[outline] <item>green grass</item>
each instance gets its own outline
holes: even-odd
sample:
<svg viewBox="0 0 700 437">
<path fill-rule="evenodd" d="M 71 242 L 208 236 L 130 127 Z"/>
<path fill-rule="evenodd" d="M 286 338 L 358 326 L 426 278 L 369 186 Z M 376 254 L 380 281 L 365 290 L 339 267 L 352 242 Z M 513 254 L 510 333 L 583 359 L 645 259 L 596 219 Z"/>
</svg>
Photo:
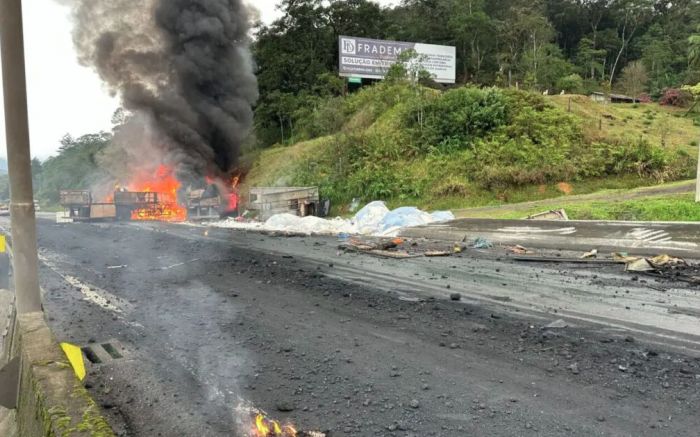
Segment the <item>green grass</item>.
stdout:
<svg viewBox="0 0 700 437">
<path fill-rule="evenodd" d="M 521 219 L 540 212 L 564 208 L 571 220 L 613 220 L 636 221 L 700 221 L 700 204 L 696 203 L 694 193 L 682 193 L 680 194 L 669 194 L 626 200 L 613 200 L 609 199 L 593 200 L 567 201 L 564 197 L 561 201 L 539 202 L 535 205 L 520 205 L 516 204 L 493 210 L 471 212 L 467 210 L 463 211 L 460 216 L 476 218 Z"/>
<path fill-rule="evenodd" d="M 546 185 L 530 186 L 510 189 L 500 193 L 483 190 L 476 190 L 465 196 L 453 196 L 405 199 L 409 203 L 428 210 L 455 210 L 493 206 L 493 207 L 510 205 L 517 206 L 523 202 L 544 201 L 557 198 L 557 202 L 566 202 L 567 197 L 555 183 Z M 569 194 L 576 195 L 583 195 L 622 192 L 650 184 L 649 180 L 630 175 L 591 179 L 569 184 L 573 191 Z M 390 206 L 397 206 L 406 205 L 405 201 L 395 200 L 388 202 Z M 664 186 L 673 186 L 682 182 L 675 182 Z"/>
<path fill-rule="evenodd" d="M 308 141 L 301 142 L 291 146 L 278 146 L 263 150 L 253 157 L 246 157 L 254 162 L 251 169 L 246 175 L 242 183 L 241 190 L 242 193 L 247 193 L 250 187 L 271 186 L 290 186 L 293 182 L 300 163 L 304 162 L 309 157 L 320 151 L 329 141 L 329 137 L 323 137 Z"/>
<path fill-rule="evenodd" d="M 700 204 L 696 203 L 694 194 L 679 194 L 647 199 L 615 202 L 603 201 L 586 202 L 567 206 L 566 210 L 570 218 L 576 220 L 615 220 L 638 221 L 700 221 Z"/>
<path fill-rule="evenodd" d="M 666 147 L 677 148 L 675 147 L 692 148 L 691 143 L 697 144 L 700 129 L 694 125 L 692 117 L 685 117 L 686 109 L 660 105 L 655 103 L 641 104 L 604 104 L 593 102 L 588 96 L 575 95 L 549 96 L 548 101 L 563 110 L 567 110 L 571 98 L 571 112 L 582 120 L 585 135 L 592 141 L 607 140 L 636 140 L 641 136 L 653 144 L 658 145 L 664 143 Z"/>
</svg>

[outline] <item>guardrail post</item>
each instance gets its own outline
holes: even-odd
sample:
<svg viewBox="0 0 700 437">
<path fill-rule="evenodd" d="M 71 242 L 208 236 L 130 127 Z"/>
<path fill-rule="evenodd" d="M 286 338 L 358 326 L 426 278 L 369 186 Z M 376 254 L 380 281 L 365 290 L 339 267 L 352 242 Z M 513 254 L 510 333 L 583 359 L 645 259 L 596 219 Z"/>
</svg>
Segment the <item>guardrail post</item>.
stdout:
<svg viewBox="0 0 700 437">
<path fill-rule="evenodd" d="M 38 265 L 35 212 L 34 208 L 28 122 L 22 12 L 22 0 L 0 0 L 0 48 L 1 52 L 8 163 L 11 194 L 11 224 L 13 255 L 13 270 L 18 314 L 42 311 L 38 277 Z"/>
</svg>

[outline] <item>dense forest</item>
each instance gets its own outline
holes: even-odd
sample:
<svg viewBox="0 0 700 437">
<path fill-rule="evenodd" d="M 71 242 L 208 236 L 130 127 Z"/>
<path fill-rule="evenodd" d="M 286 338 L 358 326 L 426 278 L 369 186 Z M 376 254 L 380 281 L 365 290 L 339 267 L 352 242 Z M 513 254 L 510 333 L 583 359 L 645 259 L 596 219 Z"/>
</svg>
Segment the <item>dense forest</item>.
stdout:
<svg viewBox="0 0 700 437">
<path fill-rule="evenodd" d="M 284 15 L 269 25 L 258 25 L 254 46 L 261 97 L 256 112 L 256 134 L 258 142 L 263 146 L 294 139 L 297 121 L 308 117 L 308 113 L 328 98 L 344 93 L 344 84 L 337 76 L 338 51 L 337 38 L 342 35 L 420 42 L 456 46 L 458 55 L 458 84 L 510 86 L 539 91 L 585 93 L 596 91 L 615 91 L 658 98 L 666 89 L 700 82 L 700 0 L 404 0 L 395 8 L 383 8 L 369 0 L 282 0 L 279 6 Z"/>
</svg>

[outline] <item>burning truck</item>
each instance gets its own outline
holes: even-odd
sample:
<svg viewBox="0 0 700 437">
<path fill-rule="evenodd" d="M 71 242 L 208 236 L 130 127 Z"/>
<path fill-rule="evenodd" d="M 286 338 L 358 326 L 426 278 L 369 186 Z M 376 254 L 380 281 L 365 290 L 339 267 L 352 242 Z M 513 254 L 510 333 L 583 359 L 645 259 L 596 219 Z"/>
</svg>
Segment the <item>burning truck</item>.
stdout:
<svg viewBox="0 0 700 437">
<path fill-rule="evenodd" d="M 181 222 L 189 219 L 195 220 L 218 219 L 224 217 L 234 217 L 238 215 L 238 178 L 233 178 L 230 183 L 208 178 L 201 188 L 191 185 L 185 188 L 176 178 L 173 171 L 165 166 L 160 166 L 152 176 L 138 177 L 132 182 L 124 186 L 116 185 L 113 192 L 101 198 L 97 197 L 89 190 L 61 190 L 60 195 L 60 203 L 64 210 L 61 219 L 72 221 L 97 221 L 101 220 Z"/>
</svg>

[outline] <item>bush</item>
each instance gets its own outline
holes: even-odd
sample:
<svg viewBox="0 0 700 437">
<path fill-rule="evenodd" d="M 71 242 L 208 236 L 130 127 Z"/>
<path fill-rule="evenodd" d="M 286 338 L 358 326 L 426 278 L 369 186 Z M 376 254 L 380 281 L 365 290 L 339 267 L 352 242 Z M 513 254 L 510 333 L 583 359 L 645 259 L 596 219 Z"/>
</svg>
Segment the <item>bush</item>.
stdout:
<svg viewBox="0 0 700 437">
<path fill-rule="evenodd" d="M 692 96 L 687 92 L 679 89 L 673 88 L 665 89 L 659 101 L 659 104 L 669 106 L 683 107 L 687 107 L 692 101 Z"/>
<path fill-rule="evenodd" d="M 584 88 L 583 80 L 581 76 L 577 74 L 571 74 L 571 75 L 563 77 L 557 81 L 557 88 L 571 94 L 578 94 L 582 92 Z"/>
<path fill-rule="evenodd" d="M 329 197 L 335 205 L 345 203 L 356 197 L 365 200 L 419 199 L 427 197 L 467 197 L 486 190 L 502 192 L 518 187 L 620 175 L 633 175 L 658 181 L 674 180 L 691 174 L 693 160 L 686 154 L 669 151 L 645 142 L 589 143 L 585 140 L 579 117 L 549 105 L 541 95 L 515 90 L 481 89 L 473 87 L 458 88 L 442 93 L 400 84 L 381 83 L 348 98 L 344 105 L 348 120 L 341 133 L 328 138 L 328 146 L 299 164 L 294 184 L 320 186 L 324 197 Z M 645 111 L 646 118 L 655 118 L 655 111 Z"/>
<path fill-rule="evenodd" d="M 647 104 L 652 102 L 652 99 L 650 95 L 646 93 L 643 93 L 638 96 L 639 103 Z"/>
<path fill-rule="evenodd" d="M 694 168 L 694 162 L 688 153 L 682 150 L 672 152 L 641 139 L 637 142 L 597 143 L 591 145 L 586 155 L 579 156 L 575 162 L 580 177 L 597 177 L 626 174 L 635 174 L 642 178 L 652 179 L 660 183 L 667 181 L 680 179 L 691 176 Z"/>
<path fill-rule="evenodd" d="M 404 125 L 418 141 L 424 150 L 434 147 L 445 149 L 462 148 L 470 148 L 474 140 L 487 134 L 496 128 L 506 123 L 508 102 L 501 90 L 493 89 L 481 89 L 470 87 L 463 87 L 446 92 L 438 98 L 429 101 L 419 100 L 410 105 L 404 115 Z"/>
<path fill-rule="evenodd" d="M 295 139 L 299 141 L 311 139 L 332 134 L 340 131 L 346 122 L 348 114 L 344 104 L 344 98 L 336 97 L 325 99 L 309 100 L 308 105 L 301 107 L 294 113 L 294 117 L 297 121 L 296 126 Z"/>
</svg>

